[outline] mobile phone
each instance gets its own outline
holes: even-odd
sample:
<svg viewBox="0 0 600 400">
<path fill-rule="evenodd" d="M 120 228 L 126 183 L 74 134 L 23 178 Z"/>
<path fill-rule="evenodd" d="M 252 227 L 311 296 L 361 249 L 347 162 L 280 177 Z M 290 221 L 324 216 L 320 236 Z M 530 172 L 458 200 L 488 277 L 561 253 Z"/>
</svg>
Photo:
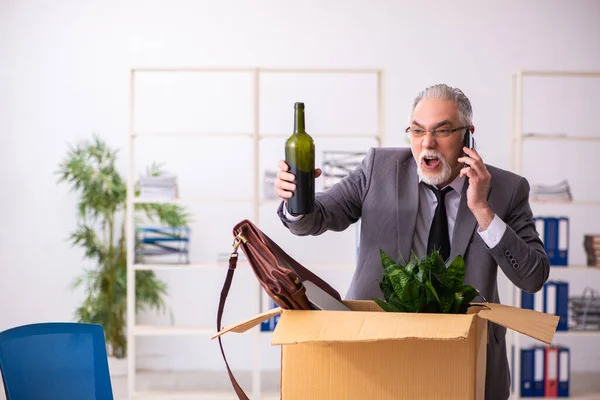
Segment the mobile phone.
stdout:
<svg viewBox="0 0 600 400">
<path fill-rule="evenodd" d="M 470 130 L 468 129 L 467 128 L 463 141 L 463 146 L 468 148 L 470 149 L 474 149 L 475 147 L 475 142 L 472 134 Z"/>
<path fill-rule="evenodd" d="M 473 135 L 469 129 L 467 129 L 464 136 L 463 143 L 463 147 L 466 147 L 470 149 L 474 149 L 475 147 L 475 139 L 474 141 Z M 465 163 L 463 167 L 469 167 L 469 165 Z M 470 157 L 466 154 L 463 154 L 467 157 Z"/>
</svg>

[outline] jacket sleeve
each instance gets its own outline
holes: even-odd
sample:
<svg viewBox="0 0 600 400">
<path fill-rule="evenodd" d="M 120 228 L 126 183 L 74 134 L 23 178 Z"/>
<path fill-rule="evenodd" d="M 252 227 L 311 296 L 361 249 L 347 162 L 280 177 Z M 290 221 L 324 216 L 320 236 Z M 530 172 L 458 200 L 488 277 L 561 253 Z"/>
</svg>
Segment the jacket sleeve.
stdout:
<svg viewBox="0 0 600 400">
<path fill-rule="evenodd" d="M 376 153 L 375 148 L 370 148 L 360 165 L 355 168 L 351 173 L 327 190 L 315 194 L 315 209 L 313 213 L 304 215 L 296 221 L 291 221 L 286 218 L 283 212 L 284 202 L 280 203 L 277 213 L 284 225 L 294 234 L 300 236 L 319 235 L 329 230 L 334 231 L 343 231 L 350 225 L 358 221 L 361 215 L 363 201 L 369 189 Z"/>
<path fill-rule="evenodd" d="M 550 263 L 543 244 L 535 227 L 531 208 L 528 200 L 530 188 L 529 184 L 525 178 L 521 177 L 516 186 L 508 213 L 504 220 L 507 226 L 504 234 L 497 245 L 490 249 L 492 255 L 507 277 L 518 287 L 530 293 L 534 293 L 542 289 L 549 276 Z"/>
</svg>

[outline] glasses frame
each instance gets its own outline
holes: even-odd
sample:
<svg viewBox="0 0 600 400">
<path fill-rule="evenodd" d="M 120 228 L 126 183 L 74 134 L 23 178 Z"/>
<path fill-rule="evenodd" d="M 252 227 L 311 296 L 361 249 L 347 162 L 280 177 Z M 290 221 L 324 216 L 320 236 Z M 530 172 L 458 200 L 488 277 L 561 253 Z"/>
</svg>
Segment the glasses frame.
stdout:
<svg viewBox="0 0 600 400">
<path fill-rule="evenodd" d="M 429 130 L 419 129 L 423 132 L 419 134 L 415 134 L 411 132 L 411 128 L 409 127 L 406 128 L 405 133 L 409 134 L 413 137 L 417 138 L 421 138 L 425 136 L 429 131 L 434 137 L 445 138 L 451 136 L 455 132 L 463 129 L 470 128 L 470 126 L 462 126 L 455 128 L 451 129 L 445 128 L 438 128 Z M 437 132 L 441 130 L 449 132 L 441 135 Z"/>
</svg>

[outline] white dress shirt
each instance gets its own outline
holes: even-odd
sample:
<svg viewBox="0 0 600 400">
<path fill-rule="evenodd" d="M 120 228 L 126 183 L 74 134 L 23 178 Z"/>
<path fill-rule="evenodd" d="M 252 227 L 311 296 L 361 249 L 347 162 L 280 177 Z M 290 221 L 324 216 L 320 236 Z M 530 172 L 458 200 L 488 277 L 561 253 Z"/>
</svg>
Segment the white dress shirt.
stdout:
<svg viewBox="0 0 600 400">
<path fill-rule="evenodd" d="M 412 249 L 419 259 L 426 253 L 429 232 L 437 204 L 437 199 L 434 193 L 420 181 L 419 188 L 419 206 Z M 452 243 L 453 233 L 465 178 L 458 176 L 449 184 L 454 189 L 447 193 L 445 198 L 445 202 L 448 224 L 450 242 Z M 507 225 L 495 214 L 493 220 L 484 232 L 478 227 L 477 231 L 489 248 L 495 247 L 503 236 Z M 283 210 L 285 218 L 289 221 L 295 221 L 303 217 L 301 215 L 297 216 L 293 216 L 288 213 L 287 209 L 284 205 Z"/>
</svg>

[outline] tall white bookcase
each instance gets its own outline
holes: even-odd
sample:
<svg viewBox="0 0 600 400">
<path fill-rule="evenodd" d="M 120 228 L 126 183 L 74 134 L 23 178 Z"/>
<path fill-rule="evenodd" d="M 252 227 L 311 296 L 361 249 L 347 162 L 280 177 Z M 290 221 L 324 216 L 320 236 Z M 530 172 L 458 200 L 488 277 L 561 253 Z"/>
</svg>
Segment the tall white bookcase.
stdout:
<svg viewBox="0 0 600 400">
<path fill-rule="evenodd" d="M 564 108 L 561 115 L 552 114 L 556 110 L 544 110 L 541 104 L 534 105 L 529 101 L 529 110 L 525 104 L 525 94 L 534 92 L 538 88 L 549 88 L 534 81 L 544 78 L 544 85 L 572 79 L 580 81 L 594 79 L 600 83 L 600 71 L 526 70 L 513 74 L 511 85 L 511 117 L 510 166 L 511 170 L 521 175 L 525 174 L 531 184 L 535 184 L 529 174 L 530 170 L 524 171 L 524 159 L 534 159 L 549 171 L 545 174 L 555 180 L 553 166 L 565 170 L 564 174 L 573 173 L 573 158 L 581 154 L 595 154 L 600 148 L 600 134 L 596 132 L 569 132 L 541 130 L 525 131 L 524 119 L 526 115 L 538 114 L 536 121 L 541 121 L 540 115 L 550 121 L 569 118 L 574 109 Z M 588 222 L 596 232 L 600 232 L 600 198 L 582 199 L 575 194 L 572 201 L 566 203 L 561 201 L 542 201 L 530 200 L 534 216 L 542 214 L 572 214 L 579 210 L 586 210 Z M 583 265 L 576 265 L 569 262 L 568 266 L 551 266 L 549 280 L 563 280 L 580 285 L 588 285 L 600 289 L 600 268 L 594 268 Z M 511 399 L 520 399 L 521 361 L 522 338 L 520 334 L 509 330 L 508 343 L 509 360 L 513 360 L 512 366 L 513 388 Z M 580 339 L 597 338 L 596 349 L 600 344 L 600 331 L 568 330 L 570 331 L 557 331 L 554 342 L 575 344 Z M 581 153 L 565 150 L 562 157 L 555 158 L 546 154 L 551 145 L 565 148 L 572 145 L 577 147 Z M 521 290 L 509 283 L 507 298 L 517 307 L 521 307 Z M 583 237 L 574 237 L 570 228 L 571 237 L 567 238 L 570 258 L 576 245 L 582 247 Z M 588 176 L 593 175 L 600 167 L 597 157 L 592 157 Z M 525 148 L 528 142 L 537 144 L 535 153 Z M 585 355 L 576 350 L 570 353 L 571 360 Z M 592 120 L 596 115 L 585 115 L 586 120 Z M 571 396 L 571 398 L 592 399 L 587 395 L 583 397 Z M 581 224 L 579 215 L 572 223 Z M 555 93 L 555 100 L 559 100 L 560 93 Z M 570 290 L 569 295 L 581 295 Z M 511 357 L 511 347 L 514 348 L 514 358 Z M 597 187 L 597 182 L 588 183 Z M 526 83 L 532 83 L 528 89 Z M 574 124 L 578 117 L 573 117 Z M 600 397 L 600 393 L 592 398 Z M 580 189 L 579 194 L 585 193 Z"/>
<path fill-rule="evenodd" d="M 261 79 L 270 74 L 284 74 L 302 76 L 330 76 L 334 79 L 339 76 L 358 75 L 370 75 L 374 84 L 374 104 L 376 129 L 366 132 L 352 132 L 348 135 L 339 132 L 325 133 L 311 133 L 316 142 L 319 152 L 319 140 L 328 139 L 358 138 L 371 140 L 373 146 L 380 146 L 383 134 L 383 71 L 379 69 L 360 69 L 252 68 L 160 68 L 134 68 L 130 71 L 129 138 L 129 169 L 127 187 L 126 237 L 127 243 L 127 323 L 128 363 L 128 398 L 203 399 L 231 398 L 233 391 L 218 393 L 167 391 L 139 391 L 136 386 L 136 349 L 137 339 L 141 337 L 165 337 L 198 336 L 205 340 L 215 333 L 217 325 L 200 326 L 154 325 L 141 325 L 137 323 L 135 307 L 136 297 L 134 286 L 136 271 L 147 270 L 162 271 L 167 270 L 177 273 L 185 274 L 191 271 L 219 269 L 225 273 L 226 263 L 218 262 L 179 264 L 135 264 L 135 237 L 134 206 L 140 203 L 172 203 L 184 205 L 203 204 L 209 209 L 211 205 L 228 203 L 235 204 L 251 204 L 253 210 L 246 217 L 261 226 L 261 205 L 268 203 L 273 204 L 273 214 L 279 201 L 265 198 L 261 192 L 261 141 L 268 139 L 280 139 L 282 144 L 291 132 L 291 128 L 286 132 L 263 134 L 262 129 L 262 117 Z M 184 136 L 210 138 L 230 138 L 234 144 L 237 138 L 251 139 L 252 163 L 243 167 L 252 170 L 253 179 L 252 192 L 232 197 L 209 196 L 191 197 L 178 197 L 174 199 L 144 199 L 134 197 L 134 185 L 141 172 L 136 170 L 139 142 L 150 137 L 177 138 Z M 136 80 L 140 74 L 177 74 L 182 73 L 198 74 L 209 73 L 246 73 L 251 77 L 253 103 L 251 112 L 253 128 L 251 132 L 182 132 L 163 130 L 156 132 L 140 131 L 136 119 L 136 95 L 138 91 Z M 258 327 L 252 330 L 253 342 L 252 388 L 245 388 L 254 400 L 262 399 L 261 382 L 260 343 L 261 333 Z M 256 305 L 256 312 L 264 311 L 260 295 Z M 319 271 L 330 267 L 340 269 L 339 265 L 319 265 Z M 351 274 L 353 265 L 345 265 L 347 273 Z M 221 279 L 213 284 L 219 287 L 224 283 Z M 256 290 L 262 293 L 262 289 L 256 281 Z M 192 252 L 194 244 L 192 240 L 190 247 Z M 213 340 L 214 347 L 219 345 Z M 278 160 L 268 160 L 274 163 Z"/>
</svg>

